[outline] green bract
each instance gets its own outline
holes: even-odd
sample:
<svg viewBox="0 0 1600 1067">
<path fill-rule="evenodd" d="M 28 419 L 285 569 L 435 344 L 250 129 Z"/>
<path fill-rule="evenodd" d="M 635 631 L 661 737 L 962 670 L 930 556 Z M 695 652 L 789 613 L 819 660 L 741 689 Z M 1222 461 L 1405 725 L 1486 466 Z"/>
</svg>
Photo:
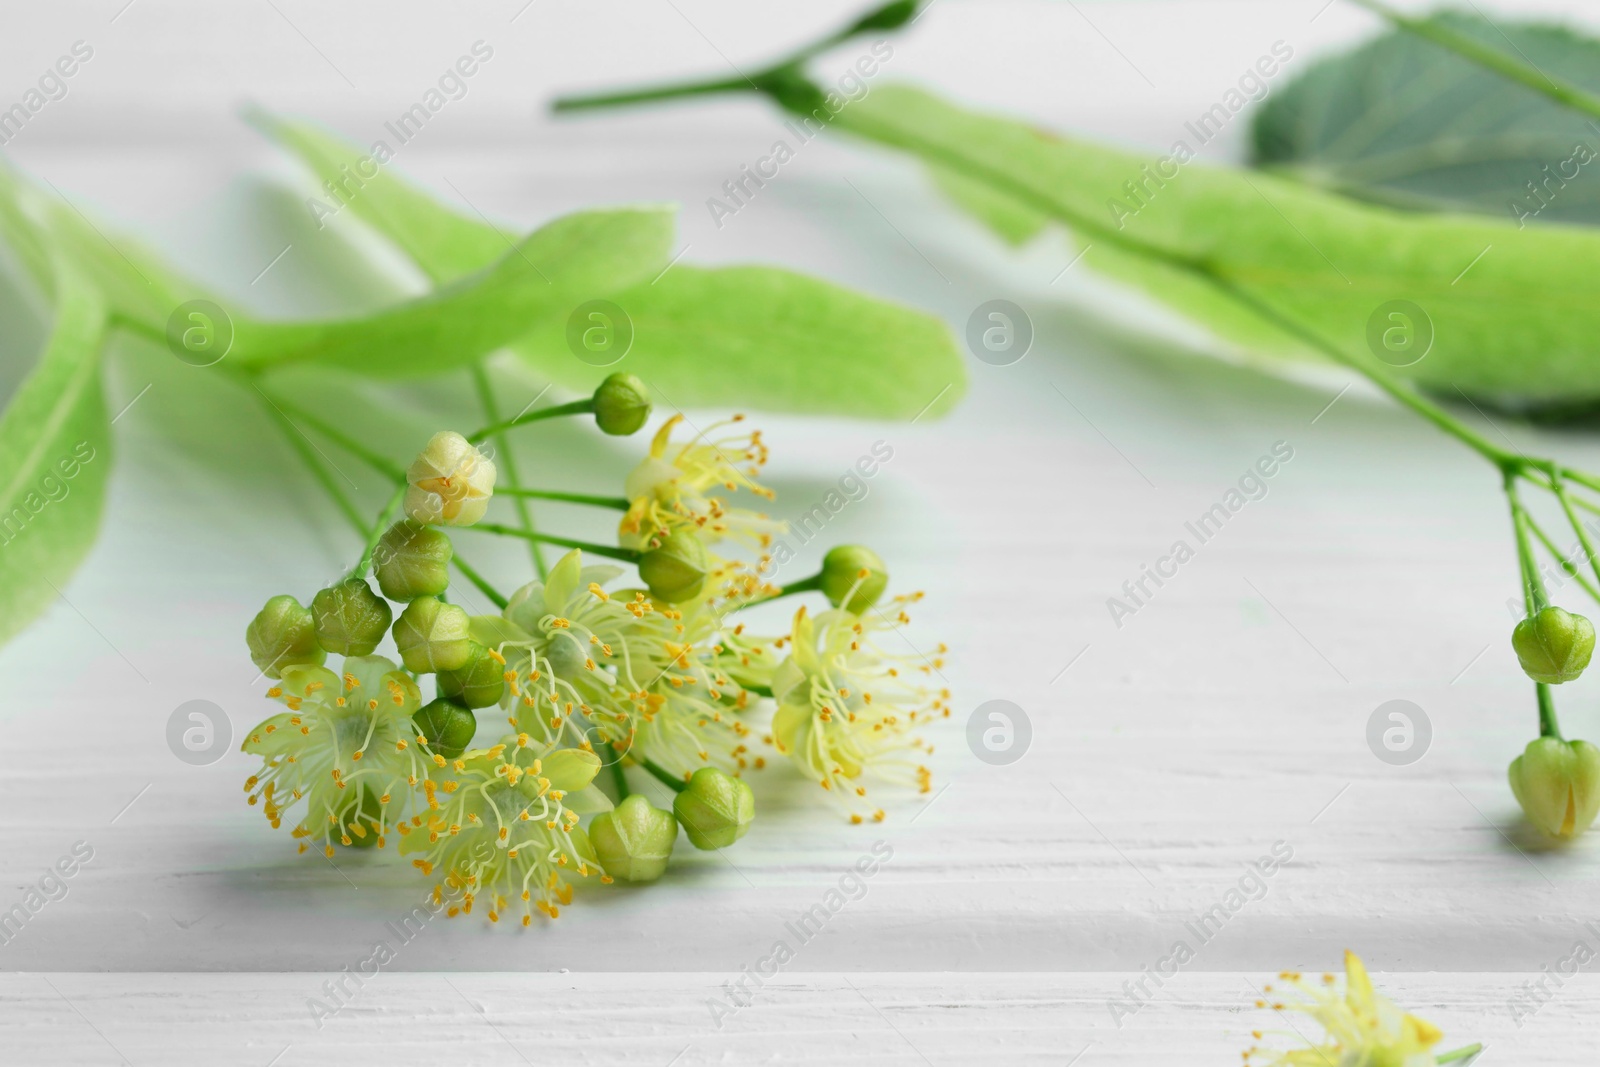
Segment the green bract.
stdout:
<svg viewBox="0 0 1600 1067">
<path fill-rule="evenodd" d="M 678 834 L 678 824 L 672 813 L 655 807 L 641 794 L 633 794 L 622 801 L 613 811 L 599 814 L 590 826 L 589 836 L 598 861 L 608 874 L 632 882 L 650 882 L 659 878 L 665 870 Z"/>
<path fill-rule="evenodd" d="M 505 688 L 504 661 L 496 658 L 487 647 L 473 640 L 468 661 L 460 668 L 440 670 L 437 675 L 436 682 L 440 696 L 449 698 L 471 708 L 486 707 L 498 703 Z"/>
<path fill-rule="evenodd" d="M 321 665 L 326 657 L 326 651 L 317 644 L 314 615 L 291 595 L 281 594 L 269 599 L 247 628 L 246 641 L 254 663 L 267 678 L 278 679 L 285 667 L 302 664 Z"/>
<path fill-rule="evenodd" d="M 439 530 L 404 518 L 389 528 L 376 546 L 373 557 L 377 579 L 384 596 L 394 601 L 405 602 L 421 596 L 437 596 L 445 592 L 449 584 L 448 573 L 453 548 L 448 536 Z"/>
<path fill-rule="evenodd" d="M 1587 618 L 1550 605 L 1515 625 L 1512 637 L 1512 644 L 1524 672 L 1535 681 L 1547 684 L 1560 684 L 1577 679 L 1590 662 L 1595 642 L 1595 630 Z"/>
<path fill-rule="evenodd" d="M 1222 278 L 1339 347 L 1352 359 L 1442 390 L 1536 401 L 1600 400 L 1600 306 L 1585 298 L 1580 280 L 1600 272 L 1600 232 L 1578 227 L 1518 226 L 1509 214 L 1504 221 L 1468 216 L 1406 213 L 1359 203 L 1284 178 L 1190 162 L 1138 204 L 1116 197 L 1126 182 L 1141 182 L 1151 158 L 1050 131 L 1010 118 L 967 110 L 914 87 L 881 85 L 836 115 L 834 125 L 872 141 L 902 149 L 983 191 L 982 202 L 1008 204 L 1007 228 L 1016 233 L 1018 215 L 1066 226 L 1087 246 L 1084 264 L 1140 289 L 1252 354 L 1275 358 L 1323 359 L 1314 349 L 1230 298 L 1209 277 Z M 1368 346 L 1368 323 L 1388 301 L 1411 301 L 1427 316 L 1435 343 L 1425 356 L 1403 365 L 1380 363 Z M 1492 244 L 1493 253 L 1461 275 Z"/>
<path fill-rule="evenodd" d="M 358 579 L 348 579 L 318 592 L 313 599 L 310 609 L 314 619 L 317 643 L 327 651 L 346 656 L 364 656 L 373 652 L 389 628 L 392 612 L 388 603 L 374 593 L 366 582 Z"/>
<path fill-rule="evenodd" d="M 1552 737 L 1541 737 L 1528 744 L 1523 754 L 1512 761 L 1509 768 L 1509 780 L 1513 793 L 1530 821 L 1551 836 L 1570 838 L 1587 830 L 1600 810 L 1600 748 L 1584 740 L 1565 741 Z"/>
<path fill-rule="evenodd" d="M 657 546 L 644 552 L 638 563 L 639 574 L 655 597 L 670 603 L 693 599 L 701 593 L 711 565 L 705 548 L 698 536 L 688 529 L 679 527 L 667 534 Z"/>
<path fill-rule="evenodd" d="M 632 435 L 647 422 L 652 409 L 648 387 L 637 376 L 626 373 L 616 373 L 607 377 L 596 390 L 593 398 L 597 425 L 605 434 L 617 436 Z"/>
<path fill-rule="evenodd" d="M 477 724 L 472 711 L 448 699 L 440 698 L 431 702 L 415 713 L 413 720 L 421 736 L 427 739 L 426 743 L 436 753 L 450 759 L 460 756 L 473 739 Z"/>
<path fill-rule="evenodd" d="M 428 673 L 463 668 L 470 661 L 476 644 L 470 636 L 470 618 L 460 606 L 442 602 L 433 597 L 421 597 L 411 602 L 394 623 L 394 638 L 402 659 L 408 669 L 418 673 Z"/>
<path fill-rule="evenodd" d="M 878 602 L 887 588 L 889 577 L 885 562 L 872 549 L 858 545 L 842 545 L 831 548 L 824 558 L 821 574 L 821 588 L 831 604 L 856 614 L 866 611 Z"/>
<path fill-rule="evenodd" d="M 677 794 L 674 800 L 673 811 L 693 846 L 703 850 L 719 849 L 731 845 L 745 834 L 754 817 L 755 809 L 753 793 L 746 783 L 715 768 L 703 767 L 693 773 L 686 788 Z"/>
</svg>

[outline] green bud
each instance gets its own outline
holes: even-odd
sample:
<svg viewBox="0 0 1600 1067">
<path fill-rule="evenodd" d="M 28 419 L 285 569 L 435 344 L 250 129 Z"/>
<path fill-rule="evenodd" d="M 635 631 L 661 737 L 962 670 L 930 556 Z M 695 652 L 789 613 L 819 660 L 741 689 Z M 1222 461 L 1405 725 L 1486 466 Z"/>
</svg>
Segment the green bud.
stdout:
<svg viewBox="0 0 1600 1067">
<path fill-rule="evenodd" d="M 485 707 L 498 703 L 505 688 L 504 661 L 495 659 L 488 648 L 474 641 L 468 661 L 461 668 L 439 671 L 436 680 L 439 695 L 473 709 Z"/>
<path fill-rule="evenodd" d="M 475 644 L 470 635 L 470 619 L 465 610 L 456 605 L 443 602 L 433 597 L 420 597 L 409 604 L 394 625 L 394 637 L 404 665 L 417 674 L 461 669 L 470 661 Z"/>
<path fill-rule="evenodd" d="M 701 540 L 691 531 L 680 528 L 672 531 L 654 547 L 643 553 L 638 564 L 639 574 L 656 598 L 671 603 L 692 599 L 701 592 L 711 565 Z"/>
<path fill-rule="evenodd" d="M 753 794 L 748 784 L 715 768 L 702 767 L 691 776 L 687 788 L 675 796 L 673 808 L 692 845 L 698 849 L 709 850 L 727 847 L 744 835 L 754 817 L 755 807 Z"/>
<path fill-rule="evenodd" d="M 413 715 L 413 723 L 435 753 L 452 759 L 461 755 L 472 740 L 478 726 L 473 712 L 447 699 L 441 698 L 429 703 Z"/>
<path fill-rule="evenodd" d="M 453 547 L 448 537 L 439 530 L 404 518 L 389 528 L 378 542 L 373 555 L 377 579 L 384 596 L 397 602 L 406 602 L 421 596 L 438 596 L 448 588 L 448 567 L 453 555 Z"/>
<path fill-rule="evenodd" d="M 311 611 L 300 604 L 293 596 L 282 594 L 269 599 L 247 628 L 246 640 L 253 662 L 267 678 L 279 679 L 283 668 L 295 665 L 321 666 L 327 653 L 317 644 L 315 622 Z"/>
<path fill-rule="evenodd" d="M 665 870 L 678 834 L 678 826 L 673 814 L 655 807 L 642 794 L 632 794 L 610 811 L 601 813 L 594 819 L 589 829 L 589 835 L 599 863 L 610 876 L 633 882 L 650 882 L 659 878 Z"/>
<path fill-rule="evenodd" d="M 619 372 L 608 376 L 596 390 L 593 396 L 597 426 L 606 434 L 620 436 L 630 435 L 641 429 L 648 419 L 652 409 L 648 387 L 635 375 Z"/>
<path fill-rule="evenodd" d="M 601 761 L 594 752 L 579 748 L 569 748 L 555 751 L 541 761 L 540 775 L 550 782 L 551 788 L 566 793 L 574 792 L 588 786 L 595 778 L 601 768 Z"/>
<path fill-rule="evenodd" d="M 311 606 L 318 643 L 327 651 L 346 656 L 363 656 L 371 654 L 381 641 L 391 622 L 392 611 L 388 603 L 372 591 L 367 582 L 359 579 L 349 579 L 316 593 Z"/>
<path fill-rule="evenodd" d="M 1541 609 L 1537 614 L 1518 623 L 1513 631 L 1512 644 L 1524 672 L 1535 681 L 1548 684 L 1560 684 L 1577 679 L 1589 663 L 1595 644 L 1595 629 L 1586 617 L 1552 606 Z"/>
<path fill-rule="evenodd" d="M 897 29 L 907 24 L 916 14 L 920 5 L 920 0 L 894 0 L 862 17 L 849 28 L 850 34 Z"/>
<path fill-rule="evenodd" d="M 830 549 L 824 557 L 821 576 L 821 588 L 831 605 L 859 615 L 877 603 L 887 588 L 889 577 L 886 566 L 881 558 L 868 547 L 857 545 L 840 545 Z"/>
<path fill-rule="evenodd" d="M 1588 829 L 1600 810 L 1600 748 L 1584 740 L 1563 741 L 1552 737 L 1541 737 L 1528 744 L 1523 754 L 1512 761 L 1509 768 L 1509 781 L 1516 799 L 1531 822 L 1550 835 L 1563 838 L 1572 838 Z"/>
</svg>

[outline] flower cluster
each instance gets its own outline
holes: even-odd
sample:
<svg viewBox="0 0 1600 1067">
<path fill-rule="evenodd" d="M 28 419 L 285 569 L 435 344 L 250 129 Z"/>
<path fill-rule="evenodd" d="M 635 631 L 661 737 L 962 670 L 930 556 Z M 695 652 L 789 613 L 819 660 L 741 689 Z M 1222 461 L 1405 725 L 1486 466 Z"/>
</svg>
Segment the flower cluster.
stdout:
<svg viewBox="0 0 1600 1067">
<path fill-rule="evenodd" d="M 1345 987 L 1340 993 L 1334 974 L 1323 974 L 1320 987 L 1307 982 L 1296 972 L 1282 972 L 1278 982 L 1289 990 L 1281 1001 L 1258 1000 L 1254 1006 L 1281 1014 L 1290 1011 L 1306 1015 L 1323 1028 L 1322 1041 L 1311 1042 L 1297 1026 L 1279 1035 L 1301 1046 L 1287 1051 L 1255 1045 L 1243 1054 L 1244 1063 L 1266 1067 L 1332 1067 L 1364 1065 L 1402 1067 L 1434 1067 L 1438 1064 L 1468 1061 L 1482 1046 L 1470 1046 L 1440 1055 L 1431 1051 L 1444 1035 L 1435 1025 L 1403 1011 L 1375 990 L 1363 963 L 1353 952 L 1345 952 Z M 1282 995 L 1283 991 L 1269 984 L 1262 991 L 1268 996 Z M 1260 1042 L 1266 1033 L 1257 1029 L 1252 1036 Z"/>
<path fill-rule="evenodd" d="M 245 787 L 276 829 L 289 814 L 300 849 L 399 845 L 451 915 L 482 911 L 489 919 L 555 917 L 580 883 L 649 882 L 663 875 L 681 829 L 695 849 L 727 848 L 748 832 L 756 801 L 744 775 L 766 767 L 768 747 L 833 796 L 856 823 L 886 817 L 867 787 L 882 782 L 930 790 L 923 725 L 949 713 L 948 691 L 935 685 L 945 648 L 923 656 L 900 631 L 920 594 L 887 598 L 888 568 L 871 549 L 846 545 L 828 551 L 817 574 L 781 587 L 768 581 L 770 546 L 785 524 L 731 501 L 738 493 L 762 502 L 774 496 L 759 480 L 768 449 L 738 416 L 676 441 L 687 420 L 678 414 L 663 423 L 617 498 L 498 485 L 499 470 L 478 443 L 554 414 L 591 413 L 606 434 L 631 435 L 649 420 L 648 388 L 630 374 L 610 376 L 590 399 L 533 412 L 467 436 L 447 430 L 434 435 L 404 473 L 354 569 L 304 604 L 288 594 L 272 597 L 246 630 L 247 645 L 283 710 L 252 729 L 242 748 L 264 764 Z M 487 520 L 496 495 L 555 499 L 621 511 L 616 545 L 588 543 Z M 459 556 L 447 529 L 470 530 L 568 548 L 555 564 L 505 597 Z M 821 593 L 826 609 L 798 608 L 789 632 L 759 637 L 738 615 L 759 602 Z M 452 566 L 500 611 L 474 615 L 449 597 Z M 656 807 L 639 788 L 650 780 L 671 791 L 671 810 Z M 398 661 L 374 653 L 391 639 Z M 423 700 L 423 676 L 432 676 L 433 700 Z"/>
</svg>

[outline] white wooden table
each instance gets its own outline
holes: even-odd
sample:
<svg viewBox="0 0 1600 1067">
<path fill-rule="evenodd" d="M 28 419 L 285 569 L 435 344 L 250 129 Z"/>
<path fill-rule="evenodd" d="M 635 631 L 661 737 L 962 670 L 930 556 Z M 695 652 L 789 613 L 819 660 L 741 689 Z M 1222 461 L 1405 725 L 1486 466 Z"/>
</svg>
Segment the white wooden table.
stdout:
<svg viewBox="0 0 1600 1067">
<path fill-rule="evenodd" d="M 80 840 L 94 857 L 0 953 L 0 1043 L 6 1062 L 278 1064 L 436 1062 L 681 1062 L 1231 1062 L 1259 1025 L 1252 988 L 1280 969 L 1325 970 L 1355 948 L 1394 996 L 1463 1042 L 1489 1041 L 1488 1062 L 1589 1063 L 1600 987 L 1584 975 L 1531 1018 L 1513 1018 L 1517 989 L 1593 933 L 1600 842 L 1547 853 L 1522 837 L 1503 771 L 1536 729 L 1532 698 L 1509 650 L 1506 599 L 1518 593 L 1507 523 L 1490 470 L 1449 440 L 1385 404 L 1337 374 L 1306 383 L 1264 378 L 1199 354 L 1205 342 L 1085 275 L 1057 238 L 1012 254 L 954 215 L 904 160 L 824 138 L 719 230 L 703 201 L 770 143 L 777 119 L 754 101 L 551 123 L 539 107 L 556 90 L 742 65 L 845 14 L 842 2 L 755 13 L 729 3 L 499 4 L 442 15 L 423 5 L 204 4 L 121 0 L 30 8 L 0 44 L 1 104 L 77 39 L 93 40 L 96 57 L 6 150 L 22 166 L 240 299 L 287 314 L 367 306 L 396 291 L 356 276 L 339 226 L 315 230 L 296 173 L 231 115 L 245 98 L 367 138 L 479 38 L 497 50 L 475 82 L 393 165 L 441 190 L 453 183 L 485 213 L 528 224 L 587 203 L 679 199 L 688 262 L 766 261 L 798 266 L 935 311 L 959 330 L 978 303 L 1001 296 L 1028 309 L 1039 336 L 1027 359 L 1006 368 L 971 361 L 971 397 L 946 421 L 899 425 L 767 417 L 779 516 L 802 513 L 875 440 L 895 455 L 827 536 L 877 545 L 904 586 L 927 589 L 913 639 L 948 642 L 957 716 L 938 731 L 932 801 L 905 800 L 882 826 L 849 827 L 780 768 L 760 779 L 761 819 L 726 855 L 680 853 L 662 885 L 581 898 L 557 923 L 524 931 L 436 922 L 319 1029 L 307 1003 L 341 968 L 357 969 L 419 894 L 415 874 L 389 857 L 301 858 L 243 802 L 244 756 L 190 768 L 166 748 L 167 717 L 190 698 L 224 706 L 236 736 L 267 712 L 240 638 L 268 594 L 312 591 L 357 549 L 247 399 L 217 386 L 198 404 L 169 356 L 129 346 L 114 361 L 117 469 L 102 543 L 45 619 L 1 651 L 0 912 Z M 889 72 L 1064 126 L 1153 146 L 1279 37 L 1304 57 L 1361 35 L 1371 22 L 1342 3 L 971 4 L 944 0 L 899 44 Z M 706 1005 L 879 838 L 895 855 L 760 996 L 717 1028 Z M 1105 603 L 1280 440 L 1294 459 L 1134 617 L 1115 626 Z M 391 452 L 442 425 L 475 423 L 461 382 L 387 387 Z M 966 749 L 965 717 L 991 698 L 1025 708 L 1034 736 L 1020 763 L 988 767 Z M 1367 747 L 1368 716 L 1391 698 L 1420 704 L 1434 727 L 1430 751 L 1411 767 L 1385 765 Z M 1195 960 L 1119 1029 L 1108 1002 L 1184 939 Z M 1276 845 L 1293 858 L 1199 944 L 1190 927 Z M 619 478 L 638 448 L 559 427 L 540 438 Z M 1562 692 L 1569 734 L 1597 736 L 1593 675 Z M 8 303 L 2 355 L 14 368 L 39 337 Z M 1586 435 L 1546 436 L 1537 446 L 1600 467 L 1600 448 Z M 509 586 L 524 556 L 478 549 Z M 577 535 L 605 535 L 591 517 L 549 511 Z"/>
</svg>

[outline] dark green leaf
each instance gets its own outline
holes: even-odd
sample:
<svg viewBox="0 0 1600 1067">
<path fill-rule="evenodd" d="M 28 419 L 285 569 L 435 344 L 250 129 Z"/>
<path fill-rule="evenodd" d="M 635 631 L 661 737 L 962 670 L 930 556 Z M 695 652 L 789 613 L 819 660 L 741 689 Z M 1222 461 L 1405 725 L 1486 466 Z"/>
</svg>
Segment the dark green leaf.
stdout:
<svg viewBox="0 0 1600 1067">
<path fill-rule="evenodd" d="M 1407 209 L 1479 212 L 1516 220 L 1600 224 L 1600 132 L 1589 118 L 1414 34 L 1394 30 L 1349 53 L 1323 60 L 1271 97 L 1258 112 L 1253 129 L 1254 163 L 1326 188 Z M 1431 20 L 1531 64 L 1539 71 L 1589 89 L 1600 89 L 1600 42 L 1563 27 L 1498 22 L 1492 26 L 1476 15 L 1445 13 Z"/>
</svg>

